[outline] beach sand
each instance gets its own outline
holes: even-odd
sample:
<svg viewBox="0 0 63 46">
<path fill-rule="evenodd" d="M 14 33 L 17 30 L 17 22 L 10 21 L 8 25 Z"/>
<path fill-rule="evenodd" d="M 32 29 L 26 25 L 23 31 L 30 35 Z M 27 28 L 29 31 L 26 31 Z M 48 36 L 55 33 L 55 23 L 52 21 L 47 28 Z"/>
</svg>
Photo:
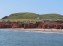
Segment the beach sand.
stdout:
<svg viewBox="0 0 63 46">
<path fill-rule="evenodd" d="M 18 28 L 3 28 L 5 29 L 0 29 L 1 30 L 5 30 L 16 31 L 20 31 L 31 32 L 63 32 L 63 29 L 30 29 Z"/>
</svg>

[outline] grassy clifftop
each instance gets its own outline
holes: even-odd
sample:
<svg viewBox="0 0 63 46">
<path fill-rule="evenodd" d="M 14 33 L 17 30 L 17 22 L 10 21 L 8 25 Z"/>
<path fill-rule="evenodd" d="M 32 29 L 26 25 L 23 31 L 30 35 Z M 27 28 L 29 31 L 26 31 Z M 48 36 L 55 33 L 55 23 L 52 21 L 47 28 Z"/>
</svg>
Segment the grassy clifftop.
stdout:
<svg viewBox="0 0 63 46">
<path fill-rule="evenodd" d="M 33 13 L 26 12 L 24 13 L 15 13 L 8 16 L 3 17 L 2 19 L 50 19 L 55 20 L 59 19 L 63 20 L 63 16 L 59 14 L 45 14 L 41 15 Z"/>
<path fill-rule="evenodd" d="M 43 14 L 45 15 L 40 15 L 40 18 L 43 19 L 51 19 L 56 20 L 54 19 L 59 19 L 63 20 L 63 16 L 59 14 Z"/>
<path fill-rule="evenodd" d="M 15 13 L 10 15 L 6 17 L 3 17 L 3 19 L 33 19 L 37 18 L 38 14 L 33 13 L 29 13 L 27 12 L 25 13 Z"/>
</svg>

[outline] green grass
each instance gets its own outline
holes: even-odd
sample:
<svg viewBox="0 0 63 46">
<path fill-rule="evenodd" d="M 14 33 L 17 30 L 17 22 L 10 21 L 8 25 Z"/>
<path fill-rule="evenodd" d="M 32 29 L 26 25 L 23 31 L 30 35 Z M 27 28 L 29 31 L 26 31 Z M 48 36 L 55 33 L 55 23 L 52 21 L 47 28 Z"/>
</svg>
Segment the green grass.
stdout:
<svg viewBox="0 0 63 46">
<path fill-rule="evenodd" d="M 3 18 L 6 19 L 33 19 L 37 18 L 38 14 L 32 13 L 14 13 L 16 14 L 12 14 L 7 17 L 8 18 Z"/>
<path fill-rule="evenodd" d="M 34 23 L 40 20 L 32 19 L 3 19 L 1 20 L 0 21 L 3 22 L 19 22 L 30 23 Z"/>
<path fill-rule="evenodd" d="M 63 22 L 63 16 L 59 14 L 45 14 L 41 15 L 33 13 L 26 12 L 24 13 L 14 13 L 8 16 L 3 17 L 2 20 L 7 21 L 12 21 L 10 22 L 15 21 L 23 21 L 21 22 L 25 21 L 23 22 L 29 21 L 34 22 L 38 21 L 42 19 L 46 19 L 57 20 L 62 20 Z M 37 19 L 39 16 L 39 20 Z"/>
<path fill-rule="evenodd" d="M 54 20 L 59 19 L 63 20 L 63 16 L 62 16 L 59 14 L 43 14 L 45 15 L 41 15 L 40 18 L 43 19 L 53 19 Z"/>
</svg>

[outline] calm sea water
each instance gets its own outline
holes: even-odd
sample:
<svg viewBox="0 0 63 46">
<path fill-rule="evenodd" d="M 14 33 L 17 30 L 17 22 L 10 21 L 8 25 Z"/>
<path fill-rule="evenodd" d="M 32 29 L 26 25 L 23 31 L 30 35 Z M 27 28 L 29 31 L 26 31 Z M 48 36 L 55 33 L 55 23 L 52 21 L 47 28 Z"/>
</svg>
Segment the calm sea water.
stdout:
<svg viewBox="0 0 63 46">
<path fill-rule="evenodd" d="M 63 34 L 59 33 L 42 33 L 32 32 L 28 32 L 18 31 L 7 29 L 0 29 L 0 46 L 63 46 Z"/>
</svg>

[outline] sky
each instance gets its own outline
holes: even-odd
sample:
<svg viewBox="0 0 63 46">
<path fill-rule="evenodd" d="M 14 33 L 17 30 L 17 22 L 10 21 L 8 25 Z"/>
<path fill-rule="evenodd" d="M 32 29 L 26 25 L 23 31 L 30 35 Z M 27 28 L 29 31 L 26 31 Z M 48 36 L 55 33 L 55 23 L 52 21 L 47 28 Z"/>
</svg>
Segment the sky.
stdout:
<svg viewBox="0 0 63 46">
<path fill-rule="evenodd" d="M 40 14 L 47 14 L 51 13 L 62 14 L 63 16 L 63 0 L 0 0 L 0 18 L 5 17 L 3 16 L 8 16 L 13 13 L 24 12 L 30 12 Z"/>
</svg>

